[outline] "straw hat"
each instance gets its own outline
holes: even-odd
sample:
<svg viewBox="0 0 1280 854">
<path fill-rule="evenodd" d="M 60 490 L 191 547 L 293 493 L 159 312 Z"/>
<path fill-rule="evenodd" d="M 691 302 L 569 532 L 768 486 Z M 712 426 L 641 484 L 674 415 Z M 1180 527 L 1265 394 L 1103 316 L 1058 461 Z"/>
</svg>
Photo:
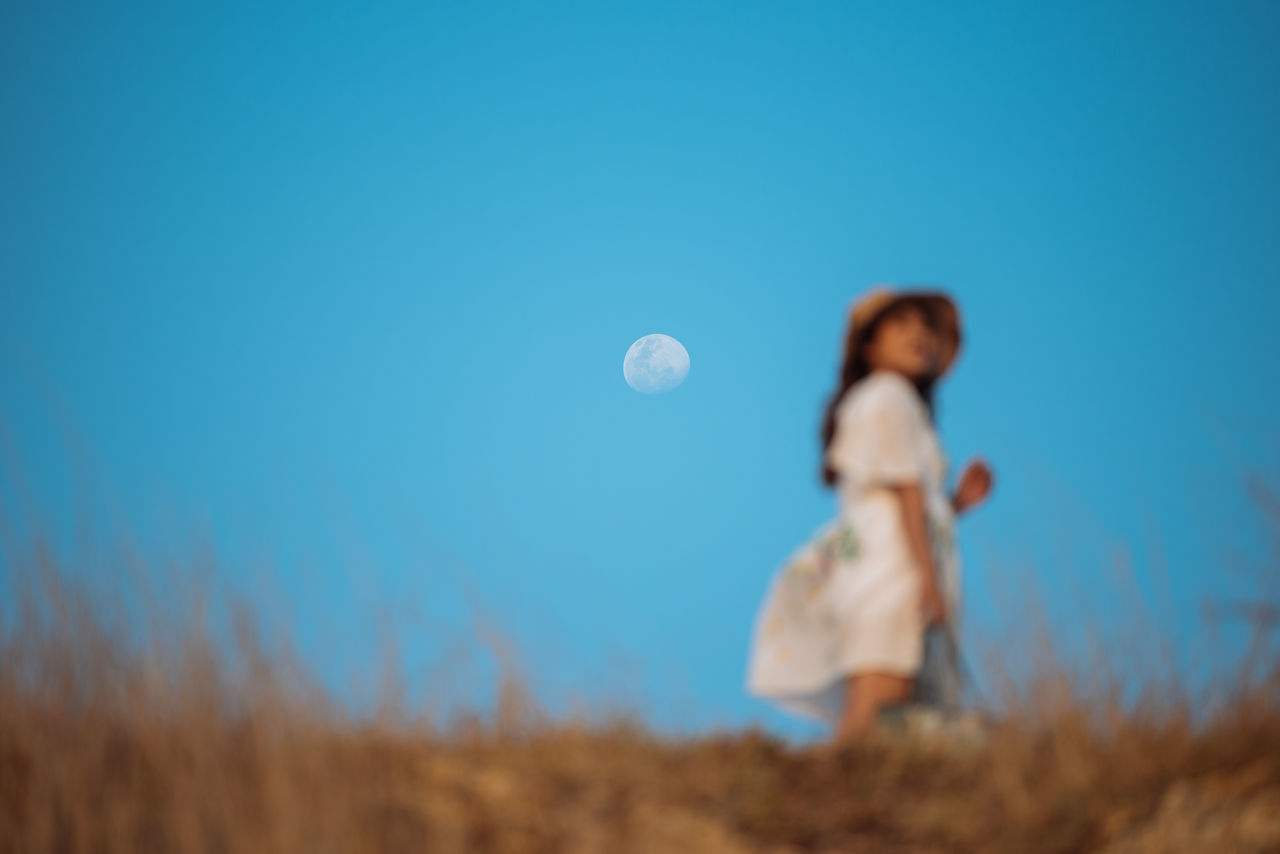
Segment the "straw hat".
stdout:
<svg viewBox="0 0 1280 854">
<path fill-rule="evenodd" d="M 961 333 L 958 309 L 949 296 L 939 291 L 926 291 L 898 290 L 886 285 L 877 285 L 851 303 L 849 311 L 850 330 L 846 340 L 846 346 L 860 339 L 865 330 L 878 318 L 895 305 L 907 301 L 914 302 L 926 310 L 932 317 L 940 339 L 939 362 L 937 376 L 941 377 L 949 370 L 959 352 L 961 341 Z"/>
</svg>

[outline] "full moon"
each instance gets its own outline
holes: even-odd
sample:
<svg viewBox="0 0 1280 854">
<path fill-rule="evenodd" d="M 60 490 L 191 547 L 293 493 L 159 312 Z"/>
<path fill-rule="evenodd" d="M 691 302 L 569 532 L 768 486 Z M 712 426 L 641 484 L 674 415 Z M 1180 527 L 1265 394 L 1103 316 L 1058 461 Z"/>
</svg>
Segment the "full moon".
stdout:
<svg viewBox="0 0 1280 854">
<path fill-rule="evenodd" d="M 682 383 L 690 369 L 690 357 L 680 341 L 664 334 L 656 333 L 641 337 L 630 346 L 623 361 L 623 372 L 626 382 L 637 391 L 648 394 L 662 393 L 671 390 Z"/>
</svg>

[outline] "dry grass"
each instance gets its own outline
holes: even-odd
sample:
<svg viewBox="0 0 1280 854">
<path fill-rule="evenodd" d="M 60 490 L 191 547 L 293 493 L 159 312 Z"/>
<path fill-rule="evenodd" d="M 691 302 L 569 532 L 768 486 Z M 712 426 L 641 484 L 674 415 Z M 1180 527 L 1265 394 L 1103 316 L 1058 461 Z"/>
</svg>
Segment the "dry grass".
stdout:
<svg viewBox="0 0 1280 854">
<path fill-rule="evenodd" d="M 264 654 L 247 616 L 235 620 L 232 642 L 214 642 L 203 621 L 176 614 L 141 641 L 105 608 L 62 580 L 47 557 L 36 559 L 4 632 L 0 660 L 0 851 L 480 852 L 1033 851 L 1280 851 L 1280 664 L 1267 652 L 1216 698 L 1211 714 L 1199 713 L 1190 691 L 1173 685 L 1126 705 L 1116 690 L 1082 692 L 1062 669 L 1044 661 L 1036 679 L 1010 694 L 984 748 L 961 751 L 907 741 L 879 741 L 825 759 L 755 731 L 684 739 L 660 738 L 636 722 L 574 723 L 543 718 L 517 683 L 504 685 L 496 716 L 438 724 L 394 714 L 355 720 L 332 705 L 288 656 Z"/>
</svg>

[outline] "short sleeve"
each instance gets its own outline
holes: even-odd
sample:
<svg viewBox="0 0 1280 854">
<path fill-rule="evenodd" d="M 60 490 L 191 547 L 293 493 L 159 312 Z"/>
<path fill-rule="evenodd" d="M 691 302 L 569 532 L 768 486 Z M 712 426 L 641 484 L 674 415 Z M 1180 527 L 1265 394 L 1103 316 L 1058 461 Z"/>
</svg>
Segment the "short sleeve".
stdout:
<svg viewBox="0 0 1280 854">
<path fill-rule="evenodd" d="M 923 480 L 925 472 L 925 460 L 922 451 L 924 432 L 928 429 L 917 393 L 905 378 L 894 373 L 866 378 L 864 387 L 851 390 L 838 409 L 835 433 L 828 451 L 828 462 L 841 476 L 866 485 L 902 483 Z"/>
</svg>

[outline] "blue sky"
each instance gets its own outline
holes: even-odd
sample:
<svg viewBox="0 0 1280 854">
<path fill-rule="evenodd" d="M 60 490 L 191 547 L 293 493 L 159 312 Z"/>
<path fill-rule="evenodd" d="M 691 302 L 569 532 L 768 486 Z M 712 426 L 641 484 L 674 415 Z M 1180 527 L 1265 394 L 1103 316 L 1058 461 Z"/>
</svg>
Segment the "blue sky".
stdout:
<svg viewBox="0 0 1280 854">
<path fill-rule="evenodd" d="M 1251 591 L 1235 564 L 1260 552 L 1260 530 L 1237 473 L 1275 465 L 1280 286 L 1280 8 L 1275 4 L 646 3 L 642 4 L 6 4 L 0 12 L 0 342 L 6 514 L 21 530 L 36 505 L 71 555 L 82 518 L 103 542 L 126 531 L 149 553 L 186 559 L 201 541 L 215 544 L 218 578 L 291 615 L 304 650 L 334 685 L 367 668 L 383 632 L 397 635 L 410 680 L 453 654 L 479 606 L 553 704 L 573 692 L 629 698 L 663 728 L 761 723 L 782 733 L 808 732 L 742 693 L 749 624 L 775 566 L 835 508 L 816 478 L 818 417 L 834 382 L 846 305 L 872 282 L 929 282 L 950 289 L 963 307 L 967 346 L 940 398 L 943 440 L 954 463 L 981 451 L 997 469 L 997 494 L 961 528 L 970 645 L 998 636 L 1024 612 L 1006 594 L 1026 582 L 1043 591 L 1065 644 L 1079 643 L 1085 623 L 1122 634 L 1138 625 L 1110 570 L 1116 554 L 1131 554 L 1142 602 L 1190 654 L 1202 600 Z M 687 381 L 668 395 L 640 395 L 624 384 L 620 360 L 634 339 L 659 331 L 681 340 L 693 360 Z M 110 585 L 112 563 L 70 558 L 82 572 Z"/>
</svg>

